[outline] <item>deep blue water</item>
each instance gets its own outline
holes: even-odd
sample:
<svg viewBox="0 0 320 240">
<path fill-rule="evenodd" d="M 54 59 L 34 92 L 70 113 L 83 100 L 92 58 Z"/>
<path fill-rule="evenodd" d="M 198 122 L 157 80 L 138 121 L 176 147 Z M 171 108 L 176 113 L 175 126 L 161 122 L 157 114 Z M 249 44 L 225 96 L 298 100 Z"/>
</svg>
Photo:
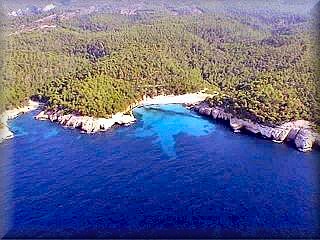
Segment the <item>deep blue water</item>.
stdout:
<svg viewBox="0 0 320 240">
<path fill-rule="evenodd" d="M 316 151 L 304 154 L 285 144 L 276 144 L 266 140 L 244 134 L 235 134 L 225 125 L 200 117 L 179 105 L 141 107 L 134 112 L 138 119 L 136 124 L 93 135 L 85 135 L 76 130 L 70 130 L 49 122 L 41 122 L 33 119 L 35 112 L 24 115 L 10 122 L 16 137 L 0 146 L 7 156 L 0 164 L 6 181 L 6 208 L 11 218 L 5 218 L 11 229 L 5 237 L 12 238 L 26 237 L 51 238 L 162 237 L 210 237 L 214 238 L 231 237 L 320 237 L 319 228 L 319 168 L 320 154 Z"/>
</svg>

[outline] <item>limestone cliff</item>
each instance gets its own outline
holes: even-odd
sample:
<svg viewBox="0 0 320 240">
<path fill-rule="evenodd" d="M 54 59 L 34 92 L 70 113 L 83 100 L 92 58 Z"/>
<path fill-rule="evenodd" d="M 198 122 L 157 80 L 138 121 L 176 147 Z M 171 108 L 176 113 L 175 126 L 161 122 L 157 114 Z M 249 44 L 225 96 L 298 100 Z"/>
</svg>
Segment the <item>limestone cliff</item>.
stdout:
<svg viewBox="0 0 320 240">
<path fill-rule="evenodd" d="M 292 141 L 296 144 L 297 149 L 303 152 L 310 151 L 314 145 L 320 146 L 320 135 L 313 130 L 314 125 L 310 122 L 302 120 L 299 120 L 285 123 L 281 125 L 273 127 L 264 125 L 263 124 L 255 123 L 248 119 L 240 119 L 233 115 L 224 111 L 224 109 L 217 107 L 211 107 L 204 103 L 196 105 L 192 108 L 200 114 L 211 117 L 214 119 L 218 119 L 228 121 L 232 129 L 236 132 L 238 132 L 242 130 L 246 130 L 255 134 L 260 134 L 265 137 L 274 141 L 274 142 L 281 143 L 285 141 Z"/>
<path fill-rule="evenodd" d="M 38 120 L 49 120 L 52 122 L 57 122 L 62 125 L 71 128 L 77 128 L 81 130 L 86 133 L 95 133 L 101 131 L 105 131 L 107 130 L 116 124 L 122 125 L 129 124 L 135 121 L 135 119 L 133 116 L 120 113 L 115 114 L 110 118 L 98 118 L 86 116 L 80 116 L 72 114 L 65 114 L 61 111 L 41 111 L 35 118 Z"/>
</svg>

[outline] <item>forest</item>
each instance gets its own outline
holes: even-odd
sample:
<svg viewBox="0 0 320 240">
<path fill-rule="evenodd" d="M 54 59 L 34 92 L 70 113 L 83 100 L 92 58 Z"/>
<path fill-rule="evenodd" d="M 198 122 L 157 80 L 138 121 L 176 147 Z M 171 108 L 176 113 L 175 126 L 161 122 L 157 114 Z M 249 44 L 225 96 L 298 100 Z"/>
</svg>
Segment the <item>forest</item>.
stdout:
<svg viewBox="0 0 320 240">
<path fill-rule="evenodd" d="M 319 111 L 319 87 L 317 83 L 319 74 L 319 61 L 315 54 L 317 35 L 315 21 L 311 16 L 290 12 L 278 12 L 271 9 L 250 10 L 235 8 L 224 9 L 219 12 L 205 0 L 203 5 L 159 8 L 141 7 L 131 10 L 130 14 L 122 14 L 115 12 L 98 11 L 66 19 L 54 18 L 55 27 L 51 29 L 37 28 L 31 31 L 11 34 L 22 25 L 32 24 L 37 18 L 49 16 L 25 16 L 7 20 L 4 26 L 6 34 L 3 51 L 1 97 L 4 110 L 22 105 L 28 98 L 32 97 L 45 102 L 47 108 L 62 109 L 67 112 L 100 117 L 107 117 L 114 113 L 125 110 L 144 96 L 155 96 L 161 94 L 180 94 L 202 90 L 215 93 L 214 97 L 207 100 L 210 105 L 222 107 L 235 115 L 270 125 L 278 124 L 292 120 L 303 119 L 313 121 L 320 126 Z M 62 13 L 59 8 L 54 14 Z"/>
</svg>

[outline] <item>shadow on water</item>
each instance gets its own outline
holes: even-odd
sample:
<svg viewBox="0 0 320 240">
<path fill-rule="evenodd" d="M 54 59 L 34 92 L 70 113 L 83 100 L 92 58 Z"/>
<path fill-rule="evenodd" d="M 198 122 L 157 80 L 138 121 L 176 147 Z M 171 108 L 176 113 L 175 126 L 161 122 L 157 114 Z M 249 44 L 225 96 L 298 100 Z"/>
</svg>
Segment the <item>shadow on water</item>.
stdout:
<svg viewBox="0 0 320 240">
<path fill-rule="evenodd" d="M 0 165 L 0 239 L 2 239 L 12 226 L 12 176 L 13 172 L 12 170 L 11 149 L 10 144 L 11 143 L 7 142 L 0 145 L 0 158 L 1 156 Z"/>
</svg>

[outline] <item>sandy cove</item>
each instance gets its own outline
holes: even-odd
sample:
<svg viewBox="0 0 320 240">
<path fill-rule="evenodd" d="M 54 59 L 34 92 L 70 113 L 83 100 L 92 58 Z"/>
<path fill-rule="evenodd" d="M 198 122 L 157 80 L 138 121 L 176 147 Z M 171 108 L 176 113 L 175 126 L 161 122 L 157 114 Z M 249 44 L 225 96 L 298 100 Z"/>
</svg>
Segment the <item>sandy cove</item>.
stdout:
<svg viewBox="0 0 320 240">
<path fill-rule="evenodd" d="M 193 105 L 199 103 L 203 101 L 208 97 L 212 96 L 211 94 L 207 94 L 202 92 L 197 92 L 199 93 L 191 93 L 180 95 L 160 95 L 152 98 L 148 97 L 149 98 L 145 98 L 137 105 L 140 106 L 154 105 L 169 104 L 182 104 Z"/>
<path fill-rule="evenodd" d="M 22 114 L 29 112 L 38 108 L 40 104 L 37 102 L 30 100 L 26 106 L 20 108 L 16 108 L 11 110 L 7 110 L 0 115 L 0 122 L 2 126 L 1 125 L 0 132 L 0 142 L 1 144 L 4 140 L 13 138 L 15 136 L 14 135 L 10 130 L 8 126 L 8 121 L 13 119 L 21 115 Z"/>
<path fill-rule="evenodd" d="M 40 112 L 35 118 L 38 120 L 49 120 L 52 122 L 57 122 L 62 125 L 69 128 L 78 129 L 85 133 L 95 133 L 101 131 L 105 131 L 109 129 L 115 125 L 127 125 L 132 123 L 136 120 L 132 114 L 126 114 L 136 107 L 149 105 L 170 104 L 195 104 L 203 101 L 211 95 L 200 92 L 198 93 L 191 93 L 180 95 L 163 95 L 157 96 L 153 98 L 146 97 L 141 101 L 129 107 L 128 111 L 115 114 L 110 117 L 112 118 L 99 118 L 87 116 L 83 116 L 72 114 L 63 114 L 63 111 L 55 111 L 49 110 Z"/>
<path fill-rule="evenodd" d="M 236 117 L 220 108 L 212 108 L 205 104 L 204 100 L 212 95 L 201 92 L 197 93 L 191 93 L 180 95 L 162 95 L 151 98 L 146 97 L 141 101 L 134 104 L 124 113 L 113 114 L 111 118 L 98 118 L 87 116 L 82 116 L 71 114 L 65 114 L 61 111 L 42 111 L 34 118 L 40 120 L 48 120 L 52 122 L 57 122 L 62 125 L 69 128 L 76 128 L 85 133 L 95 133 L 101 131 L 105 131 L 116 125 L 125 125 L 132 124 L 136 120 L 130 111 L 136 107 L 151 105 L 174 104 L 183 104 L 193 106 L 192 109 L 200 114 L 229 122 L 230 126 L 235 132 L 239 132 L 245 130 L 255 134 L 259 134 L 266 138 L 273 140 L 274 142 L 281 143 L 285 141 L 290 141 L 294 142 L 298 150 L 305 152 L 311 150 L 314 145 L 320 146 L 320 135 L 313 130 L 313 124 L 307 121 L 301 120 L 285 123 L 279 126 L 272 127 L 256 123 L 246 119 L 240 119 Z M 8 120 L 12 119 L 24 113 L 34 110 L 39 107 L 39 103 L 30 101 L 28 105 L 24 107 L 6 111 L 1 116 L 1 122 L 4 127 L 0 131 L 0 142 L 6 139 L 12 138 L 13 134 L 10 130 L 7 125 Z"/>
</svg>

